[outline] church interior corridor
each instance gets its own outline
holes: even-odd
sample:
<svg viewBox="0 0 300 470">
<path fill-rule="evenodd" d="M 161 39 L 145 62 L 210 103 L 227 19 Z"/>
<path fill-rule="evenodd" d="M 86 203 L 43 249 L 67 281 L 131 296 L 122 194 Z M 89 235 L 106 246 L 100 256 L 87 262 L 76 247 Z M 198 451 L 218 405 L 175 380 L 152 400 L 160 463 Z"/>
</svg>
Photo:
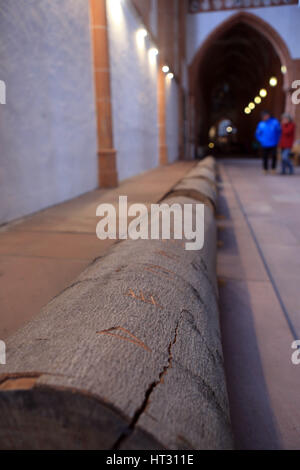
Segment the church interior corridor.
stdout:
<svg viewBox="0 0 300 470">
<path fill-rule="evenodd" d="M 300 108 L 300 0 L 0 0 L 0 454 L 26 456 L 22 451 L 96 450 L 102 465 L 197 465 L 207 449 L 223 460 L 232 456 L 262 455 L 262 450 L 300 450 Z"/>
</svg>

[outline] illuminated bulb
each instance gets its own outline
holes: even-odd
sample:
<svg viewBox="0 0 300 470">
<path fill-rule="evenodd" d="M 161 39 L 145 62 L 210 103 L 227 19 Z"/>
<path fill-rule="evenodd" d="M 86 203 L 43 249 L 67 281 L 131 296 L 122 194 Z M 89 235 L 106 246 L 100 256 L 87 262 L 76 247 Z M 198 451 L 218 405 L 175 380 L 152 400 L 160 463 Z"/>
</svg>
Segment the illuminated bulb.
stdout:
<svg viewBox="0 0 300 470">
<path fill-rule="evenodd" d="M 165 73 L 168 73 L 170 69 L 169 68 L 167 65 L 165 65 L 162 67 L 162 71 Z"/>
<path fill-rule="evenodd" d="M 146 30 L 147 29 L 141 28 L 136 33 L 136 37 L 138 48 L 141 50 L 145 48 L 145 38 L 146 38 L 148 34 Z"/>
<path fill-rule="evenodd" d="M 259 93 L 262 98 L 266 97 L 267 95 L 267 91 L 265 89 L 261 89 Z"/>
<path fill-rule="evenodd" d="M 157 56 L 159 52 L 157 48 L 151 48 L 149 51 L 149 55 L 151 55 L 153 57 Z"/>
<path fill-rule="evenodd" d="M 262 100 L 261 99 L 259 96 L 256 96 L 254 99 L 254 100 L 256 104 L 260 104 Z"/>
<path fill-rule="evenodd" d="M 170 73 L 167 74 L 167 78 L 171 80 L 172 79 L 174 78 L 174 74 L 170 72 Z"/>
<path fill-rule="evenodd" d="M 271 77 L 269 81 L 269 84 L 273 87 L 275 87 L 276 86 L 278 82 L 276 77 Z"/>
<path fill-rule="evenodd" d="M 156 56 L 157 56 L 159 52 L 158 49 L 154 48 L 151 48 L 148 53 L 149 55 L 149 60 L 150 64 L 155 65 L 156 65 Z"/>
<path fill-rule="evenodd" d="M 282 74 L 286 74 L 287 72 L 287 68 L 284 64 L 283 66 L 282 64 L 281 69 Z"/>
<path fill-rule="evenodd" d="M 210 149 L 213 149 L 215 145 L 214 144 L 213 142 L 210 142 L 208 146 Z"/>
<path fill-rule="evenodd" d="M 232 133 L 232 129 L 233 130 L 231 126 L 228 126 L 226 129 L 227 133 Z"/>
<path fill-rule="evenodd" d="M 137 34 L 142 38 L 143 38 L 147 37 L 148 33 L 147 33 L 146 29 L 142 28 L 143 29 L 138 30 Z"/>
<path fill-rule="evenodd" d="M 250 114 L 251 113 L 251 109 L 248 107 L 247 106 L 244 110 L 245 115 L 246 114 Z"/>
<path fill-rule="evenodd" d="M 252 110 L 255 108 L 255 104 L 252 102 L 251 101 L 248 105 L 248 107 L 251 111 Z"/>
</svg>

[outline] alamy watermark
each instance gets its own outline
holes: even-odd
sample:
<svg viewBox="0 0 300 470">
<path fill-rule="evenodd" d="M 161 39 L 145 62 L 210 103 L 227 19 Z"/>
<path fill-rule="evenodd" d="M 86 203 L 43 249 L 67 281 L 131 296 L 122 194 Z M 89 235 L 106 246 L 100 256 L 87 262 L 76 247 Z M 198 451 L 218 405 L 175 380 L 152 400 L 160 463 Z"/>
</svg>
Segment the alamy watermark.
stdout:
<svg viewBox="0 0 300 470">
<path fill-rule="evenodd" d="M 0 365 L 5 365 L 6 363 L 6 345 L 4 341 L 0 340 Z"/>
<path fill-rule="evenodd" d="M 0 80 L 0 104 L 6 104 L 6 85 L 4 81 L 2 80 Z"/>
<path fill-rule="evenodd" d="M 204 242 L 204 204 L 176 204 L 168 205 L 167 203 L 157 204 L 152 204 L 149 212 L 146 205 L 142 204 L 133 204 L 128 206 L 127 196 L 119 196 L 118 218 L 116 208 L 111 204 L 100 204 L 96 211 L 96 215 L 101 218 L 97 225 L 96 232 L 97 236 L 100 240 L 113 239 L 127 239 L 136 240 L 140 239 L 149 240 L 169 240 L 173 238 L 176 240 L 185 240 L 185 250 L 199 250 L 203 248 Z M 133 218 L 128 225 L 128 218 Z"/>
<path fill-rule="evenodd" d="M 292 87 L 293 89 L 297 89 L 292 93 L 291 100 L 292 98 L 292 103 L 296 105 L 300 103 L 300 80 L 295 80 L 294 82 L 293 80 Z"/>
<path fill-rule="evenodd" d="M 300 363 L 300 340 L 296 340 L 292 343 L 291 348 L 296 350 L 292 353 L 291 360 L 294 365 L 299 365 Z"/>
</svg>

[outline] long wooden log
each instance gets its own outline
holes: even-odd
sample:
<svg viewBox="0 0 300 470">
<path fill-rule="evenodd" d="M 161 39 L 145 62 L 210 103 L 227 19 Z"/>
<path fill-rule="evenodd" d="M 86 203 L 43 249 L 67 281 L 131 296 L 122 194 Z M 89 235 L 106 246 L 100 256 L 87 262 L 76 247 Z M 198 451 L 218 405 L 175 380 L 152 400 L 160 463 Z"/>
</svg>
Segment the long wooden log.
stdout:
<svg viewBox="0 0 300 470">
<path fill-rule="evenodd" d="M 191 178 L 197 178 L 201 177 L 207 180 L 212 183 L 216 184 L 216 175 L 215 171 L 203 166 L 198 165 L 190 171 L 185 177 L 184 179 Z"/>
<path fill-rule="evenodd" d="M 201 160 L 198 164 L 199 167 L 205 167 L 215 172 L 217 171 L 217 167 L 215 158 L 212 156 L 206 156 L 205 158 Z"/>
<path fill-rule="evenodd" d="M 175 185 L 169 193 L 165 195 L 165 200 L 174 197 L 186 197 L 190 198 L 207 205 L 212 209 L 212 211 L 216 212 L 217 200 L 217 188 L 203 178 L 190 178 L 187 176 L 181 181 L 176 185 Z"/>
<path fill-rule="evenodd" d="M 216 244 L 216 226 L 213 211 L 205 206 L 205 243 L 202 251 L 185 251 L 185 240 L 130 240 L 117 243 L 107 255 L 97 260 L 69 287 L 49 303 L 36 318 L 10 338 L 7 342 L 7 366 L 1 366 L 0 387 L 0 449 L 226 449 L 232 447 L 232 442 L 220 336 L 217 287 L 215 270 Z M 197 201 L 186 198 L 169 199 L 168 203 L 190 203 L 195 205 Z"/>
</svg>

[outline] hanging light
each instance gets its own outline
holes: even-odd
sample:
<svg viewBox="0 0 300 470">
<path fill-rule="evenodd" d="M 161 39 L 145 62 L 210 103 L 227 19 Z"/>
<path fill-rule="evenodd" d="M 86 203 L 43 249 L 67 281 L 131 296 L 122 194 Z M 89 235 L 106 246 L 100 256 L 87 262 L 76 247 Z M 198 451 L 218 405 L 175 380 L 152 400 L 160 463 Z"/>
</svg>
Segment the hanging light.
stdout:
<svg viewBox="0 0 300 470">
<path fill-rule="evenodd" d="M 254 101 L 256 104 L 260 104 L 261 102 L 262 101 L 260 96 L 256 96 L 254 99 Z"/>
<path fill-rule="evenodd" d="M 145 38 L 146 38 L 148 34 L 146 29 L 142 28 L 141 27 L 138 31 L 137 29 L 136 36 L 137 44 L 139 49 L 142 50 L 145 48 Z"/>
<path fill-rule="evenodd" d="M 259 95 L 263 98 L 267 96 L 267 90 L 265 89 L 261 89 L 259 93 Z"/>
<path fill-rule="evenodd" d="M 282 65 L 281 68 L 281 70 L 282 74 L 286 74 L 287 73 L 287 69 L 286 65 Z"/>
<path fill-rule="evenodd" d="M 171 80 L 174 78 L 174 74 L 170 72 L 170 73 L 167 74 L 167 78 Z"/>
<path fill-rule="evenodd" d="M 154 48 L 150 48 L 148 53 L 149 57 L 150 64 L 152 65 L 156 65 L 156 58 L 159 52 L 157 48 L 153 47 Z"/>
<path fill-rule="evenodd" d="M 248 107 L 251 111 L 252 110 L 255 108 L 255 104 L 252 102 L 251 101 L 248 105 Z"/>
<path fill-rule="evenodd" d="M 213 142 L 210 142 L 208 145 L 209 148 L 212 149 L 216 146 L 215 145 Z"/>
<path fill-rule="evenodd" d="M 159 52 L 157 48 L 152 48 L 149 50 L 149 54 L 152 58 L 153 57 L 157 56 Z"/>
<path fill-rule="evenodd" d="M 245 115 L 246 114 L 250 114 L 251 113 L 251 109 L 248 107 L 247 106 L 244 110 Z"/>
<path fill-rule="evenodd" d="M 162 67 L 162 71 L 165 73 L 168 73 L 170 69 L 169 66 L 165 65 Z"/>
<path fill-rule="evenodd" d="M 278 81 L 276 77 L 271 77 L 269 81 L 270 86 L 275 87 L 277 85 Z"/>
<path fill-rule="evenodd" d="M 139 36 L 139 37 L 143 38 L 147 37 L 148 34 L 146 29 L 144 28 L 142 28 L 138 30 L 137 33 Z"/>
</svg>

